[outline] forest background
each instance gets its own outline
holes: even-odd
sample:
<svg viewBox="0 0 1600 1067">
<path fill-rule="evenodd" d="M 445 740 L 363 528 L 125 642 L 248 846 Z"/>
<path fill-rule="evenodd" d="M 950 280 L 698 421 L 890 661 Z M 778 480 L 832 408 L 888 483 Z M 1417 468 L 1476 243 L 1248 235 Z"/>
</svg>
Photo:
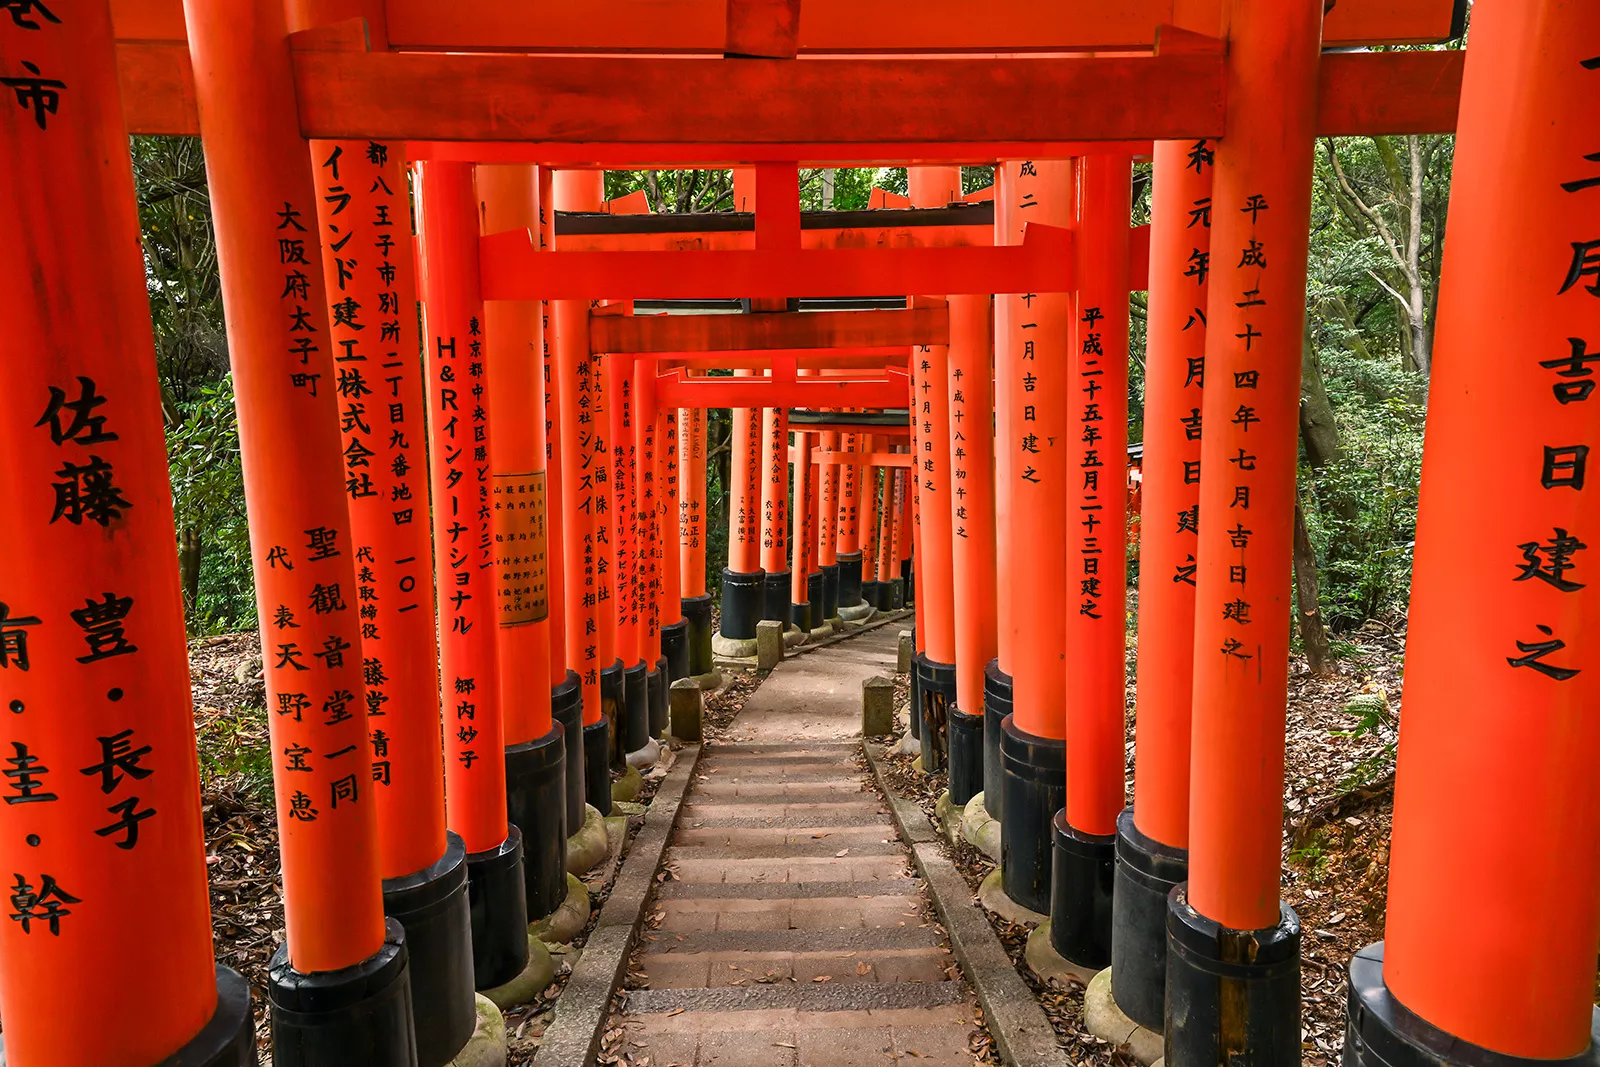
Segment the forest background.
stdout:
<svg viewBox="0 0 1600 1067">
<path fill-rule="evenodd" d="M 1317 145 L 1303 365 L 1296 559 L 1297 635 L 1314 673 L 1331 669 L 1347 634 L 1370 620 L 1402 625 L 1409 588 L 1427 389 L 1453 148 L 1451 136 L 1328 138 Z M 198 636 L 256 627 L 237 425 L 203 155 L 198 138 L 134 137 L 132 149 L 166 426 L 181 571 L 190 632 Z M 654 212 L 713 212 L 734 210 L 731 170 L 606 172 L 607 198 L 643 190 Z M 906 168 L 801 170 L 802 210 L 862 210 L 874 187 L 907 194 Z M 708 426 L 708 576 L 714 583 L 726 561 L 731 422 L 727 410 L 716 410 Z M 1130 441 L 1142 441 L 1146 293 L 1131 297 Z M 1150 173 L 1145 163 L 1133 175 L 1134 223 L 1148 222 Z M 993 167 L 963 167 L 964 193 L 992 184 Z"/>
</svg>

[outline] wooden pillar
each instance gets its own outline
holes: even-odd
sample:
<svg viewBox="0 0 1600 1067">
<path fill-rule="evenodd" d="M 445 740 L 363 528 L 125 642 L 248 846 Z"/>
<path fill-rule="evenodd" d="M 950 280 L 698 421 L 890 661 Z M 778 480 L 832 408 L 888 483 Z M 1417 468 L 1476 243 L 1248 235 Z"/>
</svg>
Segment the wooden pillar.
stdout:
<svg viewBox="0 0 1600 1067">
<path fill-rule="evenodd" d="M 1600 616 L 1590 545 L 1600 525 L 1600 498 L 1586 468 L 1600 442 L 1593 364 L 1600 353 L 1600 128 L 1600 8 L 1546 2 L 1477 5 L 1466 58 L 1425 440 L 1395 801 L 1385 941 L 1351 962 L 1353 1024 L 1366 1036 L 1418 1049 L 1442 1042 L 1468 1059 L 1593 1057 L 1595 945 L 1600 936 L 1600 791 L 1592 756 L 1600 747 L 1600 667 L 1593 644 Z"/>
<path fill-rule="evenodd" d="M 185 633 L 149 303 L 107 3 L 13 10 L 0 29 L 0 77 L 40 80 L 7 93 L 0 114 L 0 226 L 15 273 L 0 295 L 7 332 L 7 355 L 0 366 L 0 700 L 6 719 L 6 767 L 0 818 L 6 844 L 7 923 L 0 930 L 0 1001 L 8 1062 L 21 1065 L 90 1063 L 141 1067 L 188 1055 L 200 1060 L 226 1045 L 240 1061 L 254 1053 L 247 984 L 236 972 L 214 965 Z M 72 995 L 110 982 L 118 992 L 96 1003 L 94 1025 L 74 1025 Z M 197 1037 L 208 1024 L 218 1028 L 209 1050 Z M 32 106 L 19 106 L 18 94 L 33 91 Z M 302 923 L 308 901 L 294 899 Z"/>
<path fill-rule="evenodd" d="M 764 619 L 775 619 L 788 625 L 790 621 L 789 598 L 789 569 L 787 561 L 788 486 L 788 420 L 786 408 L 763 408 L 762 412 L 761 491 L 761 566 L 765 574 Z"/>
<path fill-rule="evenodd" d="M 792 458 L 792 513 L 790 585 L 791 617 L 802 630 L 808 631 L 812 628 L 811 605 L 809 600 L 810 542 L 808 536 L 813 505 L 809 498 L 811 463 L 811 435 L 801 431 L 795 431 Z M 803 610 L 804 618 L 799 617 Z"/>
<path fill-rule="evenodd" d="M 706 556 L 705 533 L 707 465 L 706 436 L 706 408 L 679 408 L 678 413 L 679 452 L 681 467 L 681 495 L 679 509 L 680 589 L 683 600 L 706 595 Z"/>
<path fill-rule="evenodd" d="M 1279 3 L 1234 0 L 1225 7 L 1228 51 L 1227 137 L 1216 147 L 1204 398 L 1195 640 L 1189 882 L 1169 900 L 1169 944 L 1203 942 L 1202 956 L 1169 953 L 1168 998 L 1196 995 L 1219 1006 L 1197 1010 L 1169 1039 L 1169 1067 L 1215 1061 L 1218 1031 L 1253 1033 L 1265 1062 L 1298 1061 L 1298 924 L 1279 901 L 1289 610 L 1283 576 L 1290 574 L 1299 396 L 1322 3 L 1312 0 Z M 1206 957 L 1231 965 L 1246 942 L 1256 946 L 1242 982 L 1224 992 Z M 1218 930 L 1258 931 L 1246 940 Z"/>
</svg>

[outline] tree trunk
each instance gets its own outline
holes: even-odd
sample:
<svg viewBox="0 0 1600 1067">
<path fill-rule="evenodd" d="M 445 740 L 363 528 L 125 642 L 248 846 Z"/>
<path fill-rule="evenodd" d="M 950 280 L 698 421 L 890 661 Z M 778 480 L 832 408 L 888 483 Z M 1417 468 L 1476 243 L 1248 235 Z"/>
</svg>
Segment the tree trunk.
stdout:
<svg viewBox="0 0 1600 1067">
<path fill-rule="evenodd" d="M 180 580 L 184 604 L 192 630 L 197 602 L 201 562 L 203 555 L 203 541 L 199 531 L 191 527 L 181 530 L 179 552 Z"/>
<path fill-rule="evenodd" d="M 1311 336 L 1311 321 L 1308 315 L 1302 356 L 1301 399 L 1299 414 L 1301 436 L 1306 450 L 1308 464 L 1314 468 L 1321 468 L 1343 456 L 1336 421 L 1327 393 L 1321 368 Z"/>
<path fill-rule="evenodd" d="M 1337 667 L 1332 657 L 1327 634 L 1320 611 L 1318 581 L 1315 556 L 1302 509 L 1297 498 L 1294 510 L 1293 569 L 1295 581 L 1297 616 L 1303 649 L 1310 672 L 1318 678 L 1330 678 L 1337 675 Z"/>
</svg>

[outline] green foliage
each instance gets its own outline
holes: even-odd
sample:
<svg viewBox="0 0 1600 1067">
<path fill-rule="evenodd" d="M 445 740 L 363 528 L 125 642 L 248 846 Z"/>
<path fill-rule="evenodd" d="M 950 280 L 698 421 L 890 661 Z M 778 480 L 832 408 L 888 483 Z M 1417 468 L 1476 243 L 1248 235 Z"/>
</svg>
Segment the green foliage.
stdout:
<svg viewBox="0 0 1600 1067">
<path fill-rule="evenodd" d="M 191 632 L 214 633 L 253 627 L 256 623 L 252 569 L 244 504 L 242 468 L 232 379 L 230 375 L 201 387 L 193 400 L 179 406 L 180 420 L 167 433 L 168 457 L 174 504 L 180 529 L 201 540 L 203 551 L 199 562 L 196 594 L 188 606 Z"/>
</svg>

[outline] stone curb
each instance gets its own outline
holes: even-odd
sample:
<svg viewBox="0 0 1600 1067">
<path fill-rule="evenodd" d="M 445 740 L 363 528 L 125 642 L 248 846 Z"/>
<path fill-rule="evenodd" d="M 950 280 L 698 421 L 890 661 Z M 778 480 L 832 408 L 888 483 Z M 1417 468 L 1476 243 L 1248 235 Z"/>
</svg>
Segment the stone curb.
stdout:
<svg viewBox="0 0 1600 1067">
<path fill-rule="evenodd" d="M 906 839 L 912 843 L 913 861 L 929 892 L 964 974 L 977 993 L 989 1029 L 1003 1062 L 1010 1067 L 1057 1067 L 1070 1062 L 1059 1045 L 1052 1026 L 996 936 L 985 913 L 974 902 L 963 876 L 940 850 L 937 832 L 918 806 L 895 795 L 881 769 L 880 746 L 863 745 L 876 782 L 890 802 L 892 817 Z"/>
<path fill-rule="evenodd" d="M 964 1001 L 970 996 L 965 982 L 956 981 L 929 983 L 889 983 L 859 982 L 844 984 L 773 985 L 745 988 L 639 989 L 628 993 L 627 1005 L 630 1015 L 658 1014 L 675 1011 L 718 1012 L 757 1010 L 787 1010 L 822 1013 L 832 1011 L 882 1011 L 912 1008 L 931 1008 Z"/>
<path fill-rule="evenodd" d="M 612 890 L 557 1003 L 553 1020 L 533 1061 L 534 1067 L 583 1067 L 594 1062 L 614 991 L 619 984 L 635 934 L 639 928 L 654 879 L 679 814 L 679 809 L 703 747 L 687 746 L 659 786 L 614 883 Z"/>
</svg>

